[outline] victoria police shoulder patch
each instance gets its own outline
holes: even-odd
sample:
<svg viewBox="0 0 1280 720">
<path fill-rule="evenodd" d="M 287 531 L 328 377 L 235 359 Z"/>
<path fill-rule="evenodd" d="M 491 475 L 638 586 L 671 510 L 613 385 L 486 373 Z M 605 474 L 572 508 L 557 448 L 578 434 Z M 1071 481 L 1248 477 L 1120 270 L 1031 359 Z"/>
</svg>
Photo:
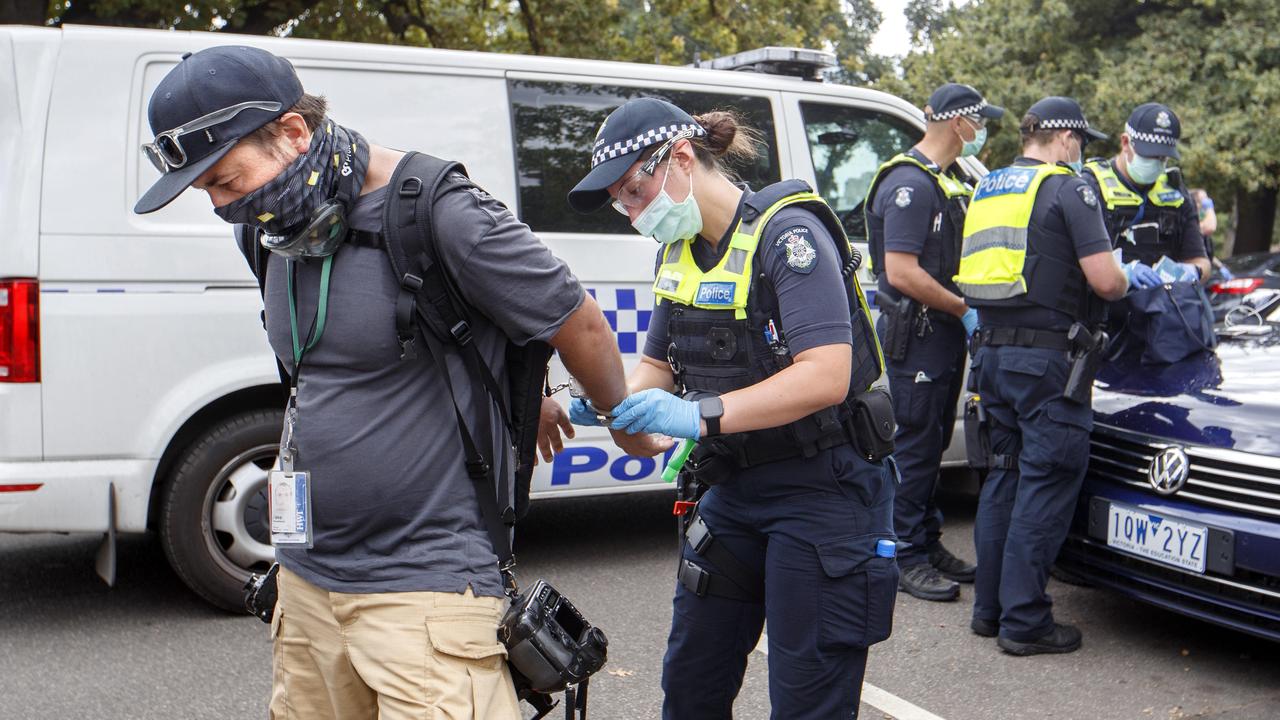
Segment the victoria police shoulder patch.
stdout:
<svg viewBox="0 0 1280 720">
<path fill-rule="evenodd" d="M 907 186 L 902 186 L 897 189 L 893 200 L 895 205 L 900 208 L 907 208 L 912 202 L 914 188 Z"/>
<path fill-rule="evenodd" d="M 1097 195 L 1089 185 L 1082 184 L 1077 187 L 1077 191 L 1082 201 L 1087 207 L 1094 208 L 1098 207 L 1098 202 Z"/>
<path fill-rule="evenodd" d="M 803 225 L 793 225 L 782 231 L 773 242 L 775 248 L 791 270 L 804 274 L 809 274 L 816 267 L 818 256 L 814 246 L 812 230 Z"/>
</svg>

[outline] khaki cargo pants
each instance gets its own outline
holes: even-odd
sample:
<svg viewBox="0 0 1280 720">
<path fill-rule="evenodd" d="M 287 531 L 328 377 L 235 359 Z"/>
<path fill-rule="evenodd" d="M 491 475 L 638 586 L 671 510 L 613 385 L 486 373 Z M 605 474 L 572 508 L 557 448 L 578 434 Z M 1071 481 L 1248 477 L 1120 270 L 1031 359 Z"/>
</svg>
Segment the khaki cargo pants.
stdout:
<svg viewBox="0 0 1280 720">
<path fill-rule="evenodd" d="M 411 718 L 429 720 L 519 720 L 518 703 L 507 664 L 505 648 L 497 641 L 496 629 L 505 604 L 501 598 L 475 597 L 469 588 L 466 593 L 410 592 L 370 594 L 330 593 L 312 585 L 282 567 L 278 577 L 278 601 L 271 629 L 274 644 L 272 696 L 268 715 L 274 720 L 398 720 Z"/>
</svg>

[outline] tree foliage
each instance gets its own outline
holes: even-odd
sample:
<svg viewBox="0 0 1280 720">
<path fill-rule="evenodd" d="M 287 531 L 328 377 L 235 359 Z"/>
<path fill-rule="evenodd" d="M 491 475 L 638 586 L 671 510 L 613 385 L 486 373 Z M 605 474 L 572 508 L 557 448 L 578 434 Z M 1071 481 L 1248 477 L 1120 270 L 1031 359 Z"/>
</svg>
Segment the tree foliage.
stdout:
<svg viewBox="0 0 1280 720">
<path fill-rule="evenodd" d="M 912 0 L 920 4 L 929 43 L 903 60 L 901 78 L 889 78 L 880 83 L 921 105 L 935 86 L 949 80 L 971 83 L 1010 112 L 983 155 L 990 166 L 1009 162 L 1018 150 L 1017 121 L 1028 106 L 1044 95 L 1069 95 L 1080 101 L 1092 123 L 1112 135 L 1113 141 L 1089 146 L 1090 154 L 1113 154 L 1129 112 L 1140 103 L 1156 101 L 1171 105 L 1183 121 L 1182 168 L 1189 185 L 1207 187 L 1223 212 L 1234 198 L 1240 214 L 1235 251 L 1266 248 L 1271 242 L 1280 172 L 1280 43 L 1272 29 L 1280 25 L 1280 3 L 1268 0 L 983 0 L 944 11 L 937 0 Z"/>
<path fill-rule="evenodd" d="M 76 23 L 266 34 L 461 49 L 674 64 L 684 64 L 767 45 L 787 45 L 832 48 L 840 54 L 845 78 L 861 80 L 876 78 L 890 67 L 881 59 L 871 58 L 867 49 L 881 19 L 872 0 L 753 0 L 749 2 L 723 0 L 402 0 L 52 0 L 42 18 L 51 24 Z M 0 22 L 34 22 L 41 0 L 0 0 Z"/>
</svg>

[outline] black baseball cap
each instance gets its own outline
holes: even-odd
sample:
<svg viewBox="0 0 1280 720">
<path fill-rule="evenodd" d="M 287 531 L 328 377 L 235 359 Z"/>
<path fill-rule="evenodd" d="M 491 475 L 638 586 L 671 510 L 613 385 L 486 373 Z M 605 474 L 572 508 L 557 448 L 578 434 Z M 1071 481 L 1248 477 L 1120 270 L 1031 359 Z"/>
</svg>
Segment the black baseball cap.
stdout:
<svg viewBox="0 0 1280 720">
<path fill-rule="evenodd" d="M 1003 108 L 989 104 L 976 89 L 968 85 L 957 83 L 946 83 L 935 90 L 929 99 L 926 119 L 930 121 L 945 121 L 955 117 L 976 115 L 991 119 L 998 119 L 1005 113 Z"/>
<path fill-rule="evenodd" d="M 1070 129 L 1082 133 L 1087 140 L 1105 140 L 1108 136 L 1090 127 L 1079 104 L 1072 98 L 1060 96 L 1049 96 L 1038 101 L 1028 109 L 1027 114 L 1036 116 L 1039 120 L 1033 130 L 1049 130 Z"/>
<path fill-rule="evenodd" d="M 261 49 L 243 46 L 219 46 L 184 55 L 179 63 L 161 81 L 150 99 L 148 117 L 151 130 L 156 136 L 216 112 L 246 103 L 267 104 L 277 109 L 249 107 L 208 128 L 183 134 L 177 139 L 186 158 L 183 164 L 164 173 L 136 203 L 134 213 L 144 214 L 158 210 L 168 204 L 218 161 L 242 138 L 289 111 L 303 97 L 303 88 L 290 62 Z"/>
<path fill-rule="evenodd" d="M 631 99 L 613 111 L 600 126 L 592 149 L 591 170 L 568 194 L 568 202 L 577 212 L 587 213 L 597 210 L 609 202 L 607 188 L 621 178 L 645 149 L 660 144 L 687 130 L 695 137 L 705 136 L 706 132 L 689 114 L 667 101 L 652 97 Z"/>
<path fill-rule="evenodd" d="M 1180 158 L 1177 146 L 1181 132 L 1180 120 L 1174 112 L 1165 105 L 1153 102 L 1141 105 L 1133 111 L 1126 124 L 1125 131 L 1138 155 L 1146 157 L 1170 157 L 1176 159 Z"/>
</svg>

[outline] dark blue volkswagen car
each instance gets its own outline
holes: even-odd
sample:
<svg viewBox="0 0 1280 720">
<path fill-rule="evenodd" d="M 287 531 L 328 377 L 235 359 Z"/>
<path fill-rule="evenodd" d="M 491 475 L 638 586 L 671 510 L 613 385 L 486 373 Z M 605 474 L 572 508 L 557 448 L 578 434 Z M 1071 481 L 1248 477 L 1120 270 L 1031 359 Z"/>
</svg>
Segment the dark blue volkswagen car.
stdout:
<svg viewBox="0 0 1280 720">
<path fill-rule="evenodd" d="M 1280 295 L 1262 302 L 1247 322 L 1219 330 L 1220 343 L 1216 353 L 1202 352 L 1174 365 L 1153 366 L 1114 364 L 1103 369 L 1094 392 L 1095 428 L 1092 435 L 1089 470 L 1070 533 L 1058 565 L 1089 582 L 1186 615 L 1280 642 Z"/>
</svg>

